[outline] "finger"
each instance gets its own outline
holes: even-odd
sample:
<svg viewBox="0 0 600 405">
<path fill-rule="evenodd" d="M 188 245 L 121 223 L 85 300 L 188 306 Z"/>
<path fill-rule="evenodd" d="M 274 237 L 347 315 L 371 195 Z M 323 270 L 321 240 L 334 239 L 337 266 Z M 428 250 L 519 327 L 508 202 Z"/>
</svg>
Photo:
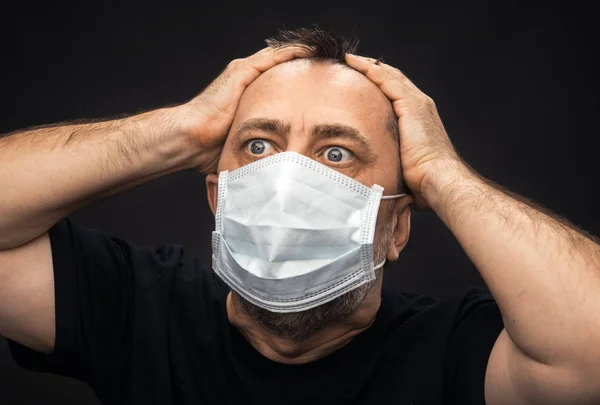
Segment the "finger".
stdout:
<svg viewBox="0 0 600 405">
<path fill-rule="evenodd" d="M 347 54 L 346 56 L 350 56 L 350 60 L 354 60 L 356 58 L 368 61 L 380 67 L 392 77 L 396 79 L 400 79 L 417 88 L 402 72 L 398 69 L 381 61 L 381 60 L 368 57 L 351 54 Z"/>
<path fill-rule="evenodd" d="M 310 48 L 298 46 L 285 46 L 287 47 L 275 48 L 267 47 L 245 59 L 247 64 L 261 73 L 262 73 L 278 64 L 283 63 L 298 58 L 310 56 L 311 51 Z"/>
<path fill-rule="evenodd" d="M 379 86 L 387 97 L 394 101 L 399 99 L 411 97 L 412 90 L 407 82 L 409 79 L 403 80 L 401 73 L 390 66 L 371 58 L 362 57 L 355 55 L 347 54 L 345 59 L 349 66 L 354 68 L 364 74 L 372 81 Z"/>
<path fill-rule="evenodd" d="M 398 69 L 383 62 L 377 60 L 377 65 L 383 68 L 390 76 L 402 81 L 406 84 L 406 86 L 412 90 L 419 91 L 417 92 L 421 93 L 421 91 L 403 72 Z"/>
<path fill-rule="evenodd" d="M 364 56 L 354 55 L 350 54 L 353 56 L 358 56 L 358 57 L 368 61 L 376 65 L 380 63 L 381 62 L 377 59 Z"/>
<path fill-rule="evenodd" d="M 376 84 L 380 86 L 387 80 L 389 79 L 386 71 L 376 64 L 376 60 L 372 58 L 363 57 L 351 54 L 346 54 L 345 57 L 346 62 L 352 67 L 364 74 Z"/>
</svg>

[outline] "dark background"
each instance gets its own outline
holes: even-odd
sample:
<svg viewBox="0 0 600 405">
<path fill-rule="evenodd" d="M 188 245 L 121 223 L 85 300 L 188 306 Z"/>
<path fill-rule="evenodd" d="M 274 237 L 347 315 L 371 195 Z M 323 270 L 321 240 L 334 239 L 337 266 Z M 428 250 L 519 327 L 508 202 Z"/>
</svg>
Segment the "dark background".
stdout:
<svg viewBox="0 0 600 405">
<path fill-rule="evenodd" d="M 573 2 L 532 5 L 502 2 L 480 2 L 440 5 L 422 1 L 407 2 L 319 3 L 270 4 L 250 2 L 239 5 L 230 2 L 206 3 L 134 3 L 66 1 L 37 4 L 25 2 L 4 3 L 0 15 L 2 29 L 1 132 L 58 121 L 132 113 L 188 100 L 205 87 L 231 59 L 246 56 L 263 47 L 263 40 L 282 26 L 299 27 L 314 23 L 343 35 L 355 32 L 361 40 L 360 52 L 373 57 L 383 56 L 387 62 L 399 68 L 436 101 L 441 117 L 458 151 L 481 174 L 556 211 L 591 233 L 600 234 L 600 216 L 594 194 L 597 182 L 598 89 L 594 12 Z M 181 243 L 189 256 L 200 256 L 210 266 L 210 233 L 214 225 L 206 200 L 203 174 L 192 170 L 171 175 L 84 208 L 72 216 L 81 223 L 142 244 Z M 386 282 L 406 291 L 423 291 L 440 300 L 456 294 L 470 285 L 484 285 L 476 270 L 453 237 L 432 212 L 414 213 L 411 239 L 400 259 L 386 272 Z M 38 375 L 19 369 L 10 357 L 5 340 L 0 340 L 0 404 L 97 404 L 92 391 L 80 382 L 47 375 Z"/>
</svg>

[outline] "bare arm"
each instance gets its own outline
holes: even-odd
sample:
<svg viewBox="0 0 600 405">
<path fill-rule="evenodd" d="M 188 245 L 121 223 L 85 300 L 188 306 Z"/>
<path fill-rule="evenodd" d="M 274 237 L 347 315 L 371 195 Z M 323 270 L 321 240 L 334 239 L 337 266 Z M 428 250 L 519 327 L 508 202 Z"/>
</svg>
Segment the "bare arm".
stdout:
<svg viewBox="0 0 600 405">
<path fill-rule="evenodd" d="M 432 99 L 427 96 L 397 69 L 369 58 L 347 56 L 348 63 L 369 77 L 390 99 L 399 118 L 400 153 L 404 178 L 414 197 L 417 208 L 432 208 L 454 234 L 485 280 L 501 310 L 505 327 L 496 342 L 489 360 L 485 383 L 487 404 L 566 404 L 570 405 L 600 403 L 600 247 L 596 239 L 576 229 L 566 221 L 493 184 L 475 173 L 458 156 L 447 135 Z"/>
<path fill-rule="evenodd" d="M 54 223 L 81 207 L 96 200 L 162 175 L 196 165 L 202 155 L 199 150 L 182 131 L 175 129 L 174 110 L 159 110 L 128 118 L 100 123 L 58 126 L 24 131 L 0 138 L 0 188 L 3 192 L 0 201 L 0 334 L 36 350 L 45 351 L 52 349 L 55 340 L 54 279 L 51 249 L 47 231 Z"/>
<path fill-rule="evenodd" d="M 197 165 L 201 157 L 200 150 L 183 131 L 177 128 L 176 115 L 174 109 L 162 109 L 123 119 L 97 123 L 59 126 L 29 130 L 8 135 L 0 138 L 0 188 L 3 192 L 0 201 L 0 251 L 14 248 L 41 235 L 59 220 L 85 205 L 102 198 L 163 175 Z"/>
<path fill-rule="evenodd" d="M 0 334 L 36 350 L 48 352 L 53 350 L 55 339 L 54 277 L 51 248 L 47 232 L 59 220 L 89 203 L 158 177 L 187 168 L 196 168 L 209 173 L 215 172 L 222 145 L 226 137 L 241 95 L 247 86 L 263 72 L 279 63 L 307 55 L 305 49 L 291 47 L 279 49 L 266 48 L 247 58 L 233 60 L 217 79 L 193 100 L 180 106 L 161 109 L 127 118 L 97 123 L 64 125 L 27 130 L 0 137 Z"/>
<path fill-rule="evenodd" d="M 516 405 L 533 403 L 560 404 L 592 403 L 600 398 L 600 259 L 600 246 L 595 238 L 580 231 L 563 219 L 536 207 L 532 203 L 493 184 L 464 167 L 458 167 L 454 170 L 441 171 L 434 184 L 427 188 L 426 195 L 434 210 L 454 234 L 482 275 L 501 309 L 505 327 L 493 350 L 488 368 L 487 396 L 490 404 L 508 402 Z M 506 369 L 511 371 L 511 378 L 502 378 Z"/>
</svg>

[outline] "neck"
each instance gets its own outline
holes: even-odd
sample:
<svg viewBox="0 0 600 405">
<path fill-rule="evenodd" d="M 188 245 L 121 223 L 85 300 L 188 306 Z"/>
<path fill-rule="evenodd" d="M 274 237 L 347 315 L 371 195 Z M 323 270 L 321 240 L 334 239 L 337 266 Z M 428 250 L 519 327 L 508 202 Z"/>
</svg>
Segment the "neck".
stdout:
<svg viewBox="0 0 600 405">
<path fill-rule="evenodd" d="M 308 338 L 300 342 L 294 342 L 277 336 L 261 327 L 257 322 L 244 311 L 240 304 L 237 295 L 229 292 L 226 305 L 229 322 L 238 329 L 250 344 L 263 355 L 273 361 L 286 364 L 300 364 L 315 361 L 341 348 L 350 342 L 355 336 L 369 328 L 373 323 L 381 303 L 381 286 L 379 281 L 378 285 L 374 286 L 361 305 L 355 312 L 340 322 L 330 325 Z"/>
</svg>

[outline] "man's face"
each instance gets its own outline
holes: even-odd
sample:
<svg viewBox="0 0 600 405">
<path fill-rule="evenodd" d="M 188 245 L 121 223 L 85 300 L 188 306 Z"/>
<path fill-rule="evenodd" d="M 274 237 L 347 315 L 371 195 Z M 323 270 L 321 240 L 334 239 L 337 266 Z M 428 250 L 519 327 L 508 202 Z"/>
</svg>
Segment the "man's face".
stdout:
<svg viewBox="0 0 600 405">
<path fill-rule="evenodd" d="M 241 99 L 218 164 L 218 171 L 233 170 L 279 152 L 290 151 L 302 154 L 334 169 L 370 187 L 375 183 L 384 187 L 384 196 L 397 192 L 399 152 L 397 144 L 386 125 L 393 110 L 390 102 L 377 86 L 360 73 L 343 66 L 325 63 L 312 63 L 306 60 L 295 60 L 274 67 L 257 78 L 245 91 Z M 283 314 L 271 313 L 248 303 L 245 309 L 267 329 L 293 340 L 301 340 L 328 324 L 357 310 L 373 284 L 363 286 L 330 302 L 307 311 Z M 377 264 L 385 259 L 396 260 L 408 236 L 409 231 L 410 197 L 405 197 L 401 201 L 381 200 L 374 240 L 374 260 Z M 207 180 L 209 202 L 214 214 L 217 206 L 217 175 L 208 175 Z"/>
<path fill-rule="evenodd" d="M 385 188 L 384 195 L 395 193 L 398 182 L 398 147 L 385 125 L 392 110 L 390 102 L 377 86 L 360 73 L 342 66 L 322 63 L 317 64 L 304 60 L 297 60 L 276 66 L 258 77 L 246 90 L 241 99 L 218 165 L 218 171 L 233 170 L 278 152 L 293 151 L 304 155 L 330 167 L 368 186 L 378 184 Z M 383 200 L 380 207 L 380 213 L 388 208 L 389 201 Z"/>
</svg>

